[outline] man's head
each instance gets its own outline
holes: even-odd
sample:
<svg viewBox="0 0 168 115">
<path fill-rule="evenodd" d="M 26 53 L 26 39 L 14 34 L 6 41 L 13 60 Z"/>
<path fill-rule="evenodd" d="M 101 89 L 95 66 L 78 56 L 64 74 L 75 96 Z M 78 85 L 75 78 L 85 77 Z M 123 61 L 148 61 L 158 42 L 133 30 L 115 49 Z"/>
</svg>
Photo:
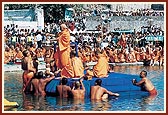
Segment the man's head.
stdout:
<svg viewBox="0 0 168 115">
<path fill-rule="evenodd" d="M 62 81 L 62 85 L 66 85 L 68 81 L 66 77 L 65 79 L 63 76 Z"/>
<path fill-rule="evenodd" d="M 29 51 L 28 50 L 24 50 L 23 52 L 23 56 L 25 57 L 29 57 L 28 56 Z"/>
<path fill-rule="evenodd" d="M 70 53 L 70 56 L 71 58 L 76 56 L 76 51 L 72 50 Z"/>
<path fill-rule="evenodd" d="M 78 81 L 75 82 L 75 87 L 76 89 L 80 87 L 80 82 Z"/>
<path fill-rule="evenodd" d="M 95 52 L 96 57 L 99 57 L 100 53 L 101 55 L 101 50 L 99 49 L 98 48 Z"/>
<path fill-rule="evenodd" d="M 95 85 L 97 85 L 101 86 L 102 80 L 101 79 L 97 79 L 95 82 Z"/>
<path fill-rule="evenodd" d="M 140 74 L 140 78 L 143 78 L 147 76 L 147 72 L 144 70 L 142 70 Z"/>
<path fill-rule="evenodd" d="M 65 30 L 67 27 L 65 24 L 61 24 L 60 27 L 61 31 Z"/>
<path fill-rule="evenodd" d="M 38 72 L 38 79 L 44 78 L 43 77 L 43 71 L 39 71 L 41 72 Z"/>
<path fill-rule="evenodd" d="M 110 64 L 109 65 L 111 71 L 114 70 L 114 65 Z"/>
</svg>

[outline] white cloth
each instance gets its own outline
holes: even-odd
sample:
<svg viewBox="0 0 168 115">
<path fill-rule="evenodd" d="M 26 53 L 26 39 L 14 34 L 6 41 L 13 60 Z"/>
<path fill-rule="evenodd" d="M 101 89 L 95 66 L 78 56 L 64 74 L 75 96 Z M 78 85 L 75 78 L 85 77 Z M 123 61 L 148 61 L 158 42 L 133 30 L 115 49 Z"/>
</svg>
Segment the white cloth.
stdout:
<svg viewBox="0 0 168 115">
<path fill-rule="evenodd" d="M 36 37 L 37 42 L 38 41 L 42 40 L 42 38 L 41 34 L 38 34 Z"/>
</svg>

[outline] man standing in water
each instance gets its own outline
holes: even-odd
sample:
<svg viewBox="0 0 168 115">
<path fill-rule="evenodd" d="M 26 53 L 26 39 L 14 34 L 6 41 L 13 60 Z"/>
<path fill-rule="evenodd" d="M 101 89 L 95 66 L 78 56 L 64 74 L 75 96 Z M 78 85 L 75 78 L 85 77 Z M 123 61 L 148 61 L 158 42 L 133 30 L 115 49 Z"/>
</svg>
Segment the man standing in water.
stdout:
<svg viewBox="0 0 168 115">
<path fill-rule="evenodd" d="M 118 93 L 114 93 L 110 91 L 109 91 L 106 89 L 102 87 L 101 86 L 102 80 L 101 79 L 97 79 L 95 82 L 95 86 L 92 86 L 91 89 L 91 99 L 101 100 L 102 99 L 107 99 L 108 97 L 108 93 L 110 95 L 119 96 L 119 94 Z"/>
<path fill-rule="evenodd" d="M 33 78 L 34 74 L 36 71 L 36 70 L 33 66 L 33 62 L 31 58 L 30 52 L 28 50 L 24 50 L 23 52 L 23 56 L 24 56 L 21 63 L 21 66 L 24 71 L 22 76 L 23 80 L 23 86 L 22 91 L 25 92 L 29 92 L 30 91 L 30 87 L 27 86 L 31 86 L 30 83 L 31 79 Z"/>
<path fill-rule="evenodd" d="M 72 89 L 73 98 L 76 99 L 84 99 L 85 95 L 85 88 L 83 84 L 83 79 L 80 79 L 80 82 L 78 81 L 75 82 L 75 84 Z M 82 86 L 81 88 L 79 87 Z"/>
<path fill-rule="evenodd" d="M 49 74 L 49 76 L 45 76 L 44 78 L 44 75 L 42 71 L 39 71 L 41 72 L 37 72 L 39 73 L 35 75 L 35 78 L 34 76 L 31 82 L 34 87 L 34 91 L 35 89 L 34 94 L 35 95 L 40 95 L 45 96 L 46 95 L 45 91 L 45 87 L 48 82 L 55 78 L 54 74 L 52 73 Z"/>
<path fill-rule="evenodd" d="M 143 71 L 141 71 L 140 76 L 141 80 L 138 82 L 137 83 L 135 79 L 132 80 L 133 85 L 139 86 L 142 87 L 147 91 L 148 91 L 150 95 L 157 95 L 157 92 L 151 81 L 147 78 L 147 73 L 144 69 Z"/>
<path fill-rule="evenodd" d="M 61 31 L 62 31 L 59 35 L 59 37 L 57 39 L 58 43 L 58 47 L 54 57 L 55 57 L 55 61 L 58 68 L 61 69 L 61 76 L 64 77 L 70 78 L 74 77 L 74 73 L 72 65 L 70 59 L 71 61 L 70 56 L 70 33 L 66 25 L 65 24 L 61 24 Z"/>
<path fill-rule="evenodd" d="M 67 78 L 62 78 L 61 83 L 61 84 L 57 86 L 57 89 L 59 93 L 59 97 L 62 98 L 62 97 L 65 98 L 69 97 L 69 93 L 71 92 L 71 88 L 70 87 L 66 85 L 68 81 Z"/>
</svg>

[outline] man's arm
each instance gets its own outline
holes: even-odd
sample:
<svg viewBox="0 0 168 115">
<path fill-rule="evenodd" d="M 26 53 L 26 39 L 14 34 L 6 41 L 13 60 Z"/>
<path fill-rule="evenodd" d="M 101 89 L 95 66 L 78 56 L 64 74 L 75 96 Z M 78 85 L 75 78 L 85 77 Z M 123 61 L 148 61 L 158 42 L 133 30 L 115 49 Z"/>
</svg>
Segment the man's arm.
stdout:
<svg viewBox="0 0 168 115">
<path fill-rule="evenodd" d="M 49 82 L 51 80 L 55 78 L 54 74 L 50 72 L 51 77 L 45 79 L 45 82 Z"/>
<path fill-rule="evenodd" d="M 82 88 L 85 92 L 85 88 L 83 84 L 83 78 L 81 79 L 80 80 L 82 87 Z"/>
<path fill-rule="evenodd" d="M 110 91 L 109 92 L 106 88 L 105 90 L 105 94 L 106 93 L 110 95 L 119 96 L 119 94 L 118 93 L 114 93 Z"/>
<path fill-rule="evenodd" d="M 145 79 L 141 79 L 140 81 L 136 83 L 137 82 L 133 81 L 133 85 L 135 85 L 139 86 L 145 82 Z"/>
</svg>

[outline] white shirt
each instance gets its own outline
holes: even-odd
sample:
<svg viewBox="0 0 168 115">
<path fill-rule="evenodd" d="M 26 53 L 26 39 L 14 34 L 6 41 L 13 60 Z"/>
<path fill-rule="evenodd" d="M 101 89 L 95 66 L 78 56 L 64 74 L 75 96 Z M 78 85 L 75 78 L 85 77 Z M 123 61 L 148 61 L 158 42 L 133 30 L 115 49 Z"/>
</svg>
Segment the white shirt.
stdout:
<svg viewBox="0 0 168 115">
<path fill-rule="evenodd" d="M 76 38 L 73 36 L 70 37 L 71 42 L 75 42 Z"/>
<path fill-rule="evenodd" d="M 38 41 L 42 40 L 42 38 L 41 34 L 38 34 L 36 37 L 37 42 Z"/>
</svg>

